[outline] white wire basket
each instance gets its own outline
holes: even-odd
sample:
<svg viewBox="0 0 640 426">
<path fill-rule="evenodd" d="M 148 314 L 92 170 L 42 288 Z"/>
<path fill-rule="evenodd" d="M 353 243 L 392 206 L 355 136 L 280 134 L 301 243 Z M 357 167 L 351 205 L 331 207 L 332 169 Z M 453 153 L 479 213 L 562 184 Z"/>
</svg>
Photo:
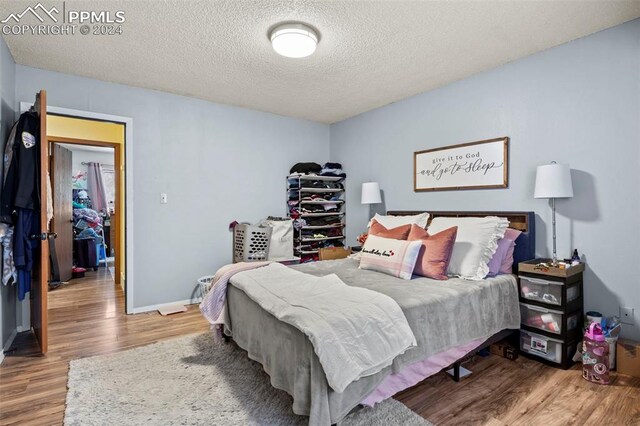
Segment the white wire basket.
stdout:
<svg viewBox="0 0 640 426">
<path fill-rule="evenodd" d="M 203 299 L 210 290 L 211 289 L 214 277 L 213 275 L 207 275 L 209 276 L 204 276 L 199 278 L 197 281 L 198 286 L 199 290 L 199 296 Z"/>
</svg>

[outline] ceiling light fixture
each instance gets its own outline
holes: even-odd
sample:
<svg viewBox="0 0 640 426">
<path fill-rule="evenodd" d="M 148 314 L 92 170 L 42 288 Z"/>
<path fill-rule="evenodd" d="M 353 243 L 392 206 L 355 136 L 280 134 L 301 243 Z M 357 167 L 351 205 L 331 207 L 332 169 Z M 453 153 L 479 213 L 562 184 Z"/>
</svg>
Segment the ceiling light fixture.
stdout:
<svg viewBox="0 0 640 426">
<path fill-rule="evenodd" d="M 315 30 L 308 26 L 300 23 L 288 23 L 276 26 L 270 33 L 269 37 L 271 41 L 273 49 L 280 55 L 291 58 L 301 58 L 309 56 L 315 52 L 318 41 L 318 35 Z"/>
</svg>

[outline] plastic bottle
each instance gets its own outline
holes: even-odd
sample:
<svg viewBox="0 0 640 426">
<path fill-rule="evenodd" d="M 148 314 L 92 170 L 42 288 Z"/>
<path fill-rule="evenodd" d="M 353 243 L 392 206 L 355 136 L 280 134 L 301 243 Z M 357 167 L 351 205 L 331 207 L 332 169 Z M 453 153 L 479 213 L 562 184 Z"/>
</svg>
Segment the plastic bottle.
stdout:
<svg viewBox="0 0 640 426">
<path fill-rule="evenodd" d="M 577 249 L 574 249 L 572 257 L 572 262 L 580 262 L 580 257 Z"/>
<path fill-rule="evenodd" d="M 595 323 L 591 323 L 584 335 L 582 356 L 583 366 L 583 378 L 589 381 L 600 384 L 609 384 L 610 380 L 609 367 L 609 345 L 606 341 L 600 324 Z"/>
</svg>

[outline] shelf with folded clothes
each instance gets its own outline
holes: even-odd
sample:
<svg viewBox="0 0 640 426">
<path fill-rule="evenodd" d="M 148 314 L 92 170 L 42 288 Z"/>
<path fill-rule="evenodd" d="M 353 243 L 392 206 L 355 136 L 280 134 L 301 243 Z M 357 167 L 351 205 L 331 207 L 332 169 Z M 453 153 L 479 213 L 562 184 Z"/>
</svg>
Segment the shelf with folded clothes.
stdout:
<svg viewBox="0 0 640 426">
<path fill-rule="evenodd" d="M 290 193 L 291 192 L 296 191 L 307 193 L 340 193 L 346 191 L 342 188 L 320 188 L 302 187 L 300 188 L 289 188 Z"/>
<path fill-rule="evenodd" d="M 290 196 L 288 200 L 288 205 L 293 206 L 297 206 L 300 202 L 319 201 L 328 201 L 333 202 L 342 201 L 342 193 L 325 193 L 321 194 L 306 195 L 302 197 L 300 195 L 296 196 Z"/>
<path fill-rule="evenodd" d="M 286 187 L 288 216 L 294 219 L 294 254 L 301 257 L 303 262 L 318 260 L 318 249 L 326 247 L 343 247 L 346 241 L 345 232 L 346 227 L 345 214 L 346 203 L 345 198 L 346 190 L 345 185 L 346 175 L 339 163 L 326 163 L 322 166 L 316 163 L 298 163 L 291 168 Z"/>
<path fill-rule="evenodd" d="M 339 216 L 343 216 L 346 214 L 342 212 L 319 212 L 317 213 L 300 213 L 300 217 L 304 218 L 315 217 L 320 217 Z"/>
<path fill-rule="evenodd" d="M 346 237 L 342 235 L 340 236 L 330 236 L 319 238 L 302 238 L 301 241 L 304 242 L 326 241 L 331 240 L 336 240 L 343 239 Z"/>
<path fill-rule="evenodd" d="M 323 175 L 309 174 L 305 174 L 297 175 L 294 174 L 287 176 L 287 180 L 292 180 L 297 179 L 305 181 L 317 180 L 322 181 L 337 182 L 345 179 L 345 177 L 333 175 Z"/>
<path fill-rule="evenodd" d="M 324 229 L 341 228 L 345 226 L 345 224 L 341 223 L 337 224 L 317 225 L 310 225 L 302 226 L 301 229 L 304 230 L 317 230 Z"/>
<path fill-rule="evenodd" d="M 312 200 L 301 200 L 299 203 L 300 205 L 305 204 L 339 204 L 344 203 L 344 200 L 329 200 L 319 199 L 316 199 Z"/>
</svg>

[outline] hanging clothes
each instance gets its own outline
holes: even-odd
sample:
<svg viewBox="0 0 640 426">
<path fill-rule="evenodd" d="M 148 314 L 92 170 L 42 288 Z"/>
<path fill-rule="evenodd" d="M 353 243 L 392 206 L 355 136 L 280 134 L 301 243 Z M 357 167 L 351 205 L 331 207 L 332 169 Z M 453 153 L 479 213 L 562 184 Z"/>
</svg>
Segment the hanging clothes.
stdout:
<svg viewBox="0 0 640 426">
<path fill-rule="evenodd" d="M 0 242 L 3 251 L 2 256 L 2 283 L 6 286 L 17 282 L 17 272 L 14 261 L 13 252 L 13 228 L 10 224 L 0 223 Z"/>
<path fill-rule="evenodd" d="M 36 112 L 30 111 L 22 114 L 12 130 L 5 146 L 4 165 L 5 171 L 0 199 L 0 222 L 13 226 L 13 259 L 17 273 L 18 293 L 19 300 L 23 300 L 26 294 L 31 288 L 31 273 L 33 265 L 33 251 L 37 245 L 37 240 L 31 239 L 31 235 L 40 233 L 38 215 L 40 207 L 39 184 L 39 161 L 40 157 L 39 132 L 39 118 Z M 5 266 L 3 263 L 3 277 Z"/>
<path fill-rule="evenodd" d="M 16 208 L 39 210 L 40 204 L 38 176 L 39 166 L 39 119 L 36 112 L 26 112 L 21 115 L 18 121 L 13 140 L 8 140 L 5 149 L 5 165 L 6 169 L 0 207 L 0 220 L 5 223 L 15 223 L 13 216 Z"/>
<path fill-rule="evenodd" d="M 103 179 L 102 167 L 101 167 L 100 163 L 90 162 L 88 164 L 87 191 L 89 196 L 92 201 L 92 208 L 99 212 L 107 212 L 108 210 L 106 191 Z"/>
</svg>

